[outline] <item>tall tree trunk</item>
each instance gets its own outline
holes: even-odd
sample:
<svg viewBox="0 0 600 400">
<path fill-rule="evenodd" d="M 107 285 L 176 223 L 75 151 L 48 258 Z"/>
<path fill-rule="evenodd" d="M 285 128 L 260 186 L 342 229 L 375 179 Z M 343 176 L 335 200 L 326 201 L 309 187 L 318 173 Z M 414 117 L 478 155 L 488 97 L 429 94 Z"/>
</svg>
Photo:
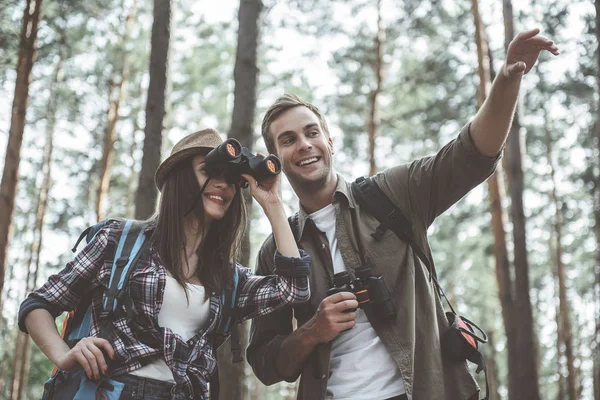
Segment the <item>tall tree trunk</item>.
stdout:
<svg viewBox="0 0 600 400">
<path fill-rule="evenodd" d="M 131 142 L 129 150 L 129 154 L 131 158 L 131 165 L 132 165 L 128 179 L 128 185 L 126 207 L 127 212 L 126 213 L 127 218 L 134 218 L 135 212 L 135 196 L 136 192 L 135 188 L 137 175 L 135 166 L 136 168 L 137 161 L 135 155 L 138 149 L 138 143 L 136 139 L 136 134 L 140 129 L 137 122 L 137 117 L 134 112 L 132 119 L 133 130 L 131 138 Z"/>
<path fill-rule="evenodd" d="M 41 14 L 42 0 L 26 0 L 22 24 L 17 65 L 17 74 L 15 86 L 8 142 L 2 178 L 0 184 L 0 316 L 2 312 L 2 294 L 10 238 L 18 178 L 18 172 L 20 161 L 20 153 L 22 145 L 24 129 L 26 122 L 26 114 L 30 81 L 32 68 L 36 58 L 36 41 Z"/>
<path fill-rule="evenodd" d="M 56 67 L 48 107 L 48 114 L 46 140 L 42 165 L 42 180 L 36 204 L 36 215 L 33 233 L 33 239 L 29 251 L 30 255 L 27 264 L 27 274 L 25 295 L 37 286 L 37 278 L 39 273 L 41 252 L 43 240 L 43 230 L 50 188 L 52 183 L 51 171 L 54 146 L 53 141 L 56 122 L 56 88 L 62 79 L 62 67 L 64 56 L 61 48 L 61 56 Z M 11 387 L 11 400 L 22 400 L 27 386 L 27 380 L 30 363 L 30 337 L 19 331 L 15 351 L 15 366 L 13 370 L 13 381 Z M 31 273 L 33 263 L 33 275 Z"/>
<path fill-rule="evenodd" d="M 368 125 L 369 155 L 369 161 L 370 165 L 369 176 L 373 176 L 377 171 L 375 155 L 375 143 L 380 125 L 380 112 L 378 104 L 378 99 L 382 90 L 383 68 L 383 53 L 384 31 L 382 25 L 381 4 L 381 0 L 377 0 L 377 30 L 374 42 L 374 60 L 373 68 L 376 80 L 376 84 L 375 88 L 369 97 L 370 107 Z"/>
<path fill-rule="evenodd" d="M 600 176 L 595 176 L 595 183 L 594 204 L 595 236 L 596 240 L 595 269 L 595 286 L 596 308 L 596 327 L 594 336 L 595 340 L 593 352 L 594 368 L 594 379 L 593 377 L 594 386 L 595 400 L 600 400 L 600 303 Z M 593 133 L 595 138 L 596 151 L 598 165 L 600 165 L 600 104 L 597 104 L 596 119 Z M 595 33 L 597 43 L 600 43 L 600 0 L 595 0 L 595 8 L 596 12 L 595 19 Z M 597 47 L 596 52 L 597 93 L 600 94 L 600 48 Z"/>
<path fill-rule="evenodd" d="M 517 372 L 519 361 L 516 348 L 517 336 L 516 326 L 514 322 L 514 296 L 506 240 L 506 231 L 505 227 L 506 217 L 502 206 L 505 195 L 502 183 L 502 169 L 499 165 L 497 171 L 487 180 L 494 245 L 495 267 L 498 290 L 507 341 L 508 367 L 508 383 L 509 399 L 514 400 L 519 398 L 518 376 Z M 478 59 L 478 72 L 480 80 L 480 88 L 478 96 L 480 107 L 491 89 L 491 69 L 488 55 L 489 51 L 485 34 L 485 28 L 478 12 L 478 0 L 472 0 L 472 11 L 474 19 Z"/>
<path fill-rule="evenodd" d="M 562 400 L 566 398 L 566 386 L 565 388 L 566 377 L 563 359 L 564 359 L 563 343 L 564 343 L 563 325 L 561 320 L 560 305 L 558 301 L 555 306 L 556 324 L 557 338 L 556 342 L 557 366 L 558 377 L 557 382 L 557 391 L 556 400 Z M 551 230 L 551 236 L 549 241 L 550 257 L 552 265 L 552 270 L 554 278 L 554 288 L 555 294 L 554 298 L 558 298 L 557 293 L 559 292 L 558 273 L 558 266 L 556 246 L 556 234 L 555 230 Z"/>
<path fill-rule="evenodd" d="M 556 345 L 557 359 L 558 379 L 557 400 L 561 400 L 565 398 L 565 377 L 563 365 L 563 353 L 562 346 L 564 339 L 563 331 L 560 315 L 560 309 L 557 304 L 556 311 L 557 339 Z M 554 271 L 556 275 L 558 271 Z M 558 283 L 554 286 L 558 287 Z"/>
<path fill-rule="evenodd" d="M 150 76 L 146 109 L 146 118 L 145 135 L 141 168 L 136 196 L 136 204 L 135 219 L 146 219 L 154 213 L 156 204 L 157 192 L 154 182 L 154 174 L 160 164 L 163 128 L 166 112 L 168 70 L 172 5 L 172 0 L 154 0 L 154 18 L 151 37 L 151 50 L 149 70 Z"/>
<path fill-rule="evenodd" d="M 236 57 L 234 69 L 234 105 L 232 113 L 231 129 L 228 136 L 238 139 L 243 146 L 252 149 L 254 140 L 253 136 L 259 71 L 257 60 L 258 48 L 260 41 L 261 16 L 263 8 L 262 0 L 240 0 L 238 15 L 238 31 Z M 218 356 L 219 378 L 221 382 L 227 382 L 227 385 L 221 385 L 220 400 L 241 400 L 247 397 L 247 388 L 245 384 L 245 363 L 231 363 L 231 341 L 229 340 L 220 348 Z M 250 226 L 248 226 L 244 236 L 240 257 L 240 262 L 244 265 L 250 265 Z M 246 348 L 248 343 L 248 328 L 247 323 L 237 326 L 242 351 Z M 246 189 L 243 193 L 249 215 L 251 215 L 252 205 L 252 198 Z"/>
<path fill-rule="evenodd" d="M 500 400 L 501 398 L 499 392 L 500 381 L 498 373 L 498 365 L 497 363 L 498 355 L 496 351 L 495 335 L 495 331 L 488 331 L 488 340 L 489 356 L 486 360 L 489 383 L 489 400 Z"/>
<path fill-rule="evenodd" d="M 103 149 L 103 153 L 100 165 L 100 173 L 98 185 L 96 192 L 96 216 L 98 221 L 104 219 L 104 202 L 107 194 L 110 181 L 110 172 L 112 164 L 114 145 L 116 138 L 116 125 L 119 119 L 120 113 L 120 106 L 125 100 L 127 93 L 127 83 L 129 76 L 129 57 L 126 49 L 126 44 L 130 37 L 134 21 L 137 8 L 137 0 L 134 0 L 129 10 L 125 26 L 125 30 L 120 40 L 120 46 L 122 50 L 119 70 L 110 80 L 108 86 L 108 101 L 107 122 L 104 132 Z"/>
<path fill-rule="evenodd" d="M 568 400 L 578 400 L 577 389 L 577 375 L 574 363 L 574 356 L 570 318 L 570 308 L 566 288 L 566 273 L 562 255 L 563 251 L 562 236 L 563 217 L 562 213 L 561 204 L 556 190 L 557 186 L 553 156 L 552 144 L 549 129 L 546 125 L 545 129 L 546 153 L 550 170 L 550 175 L 552 186 L 550 195 L 554 210 L 554 246 L 556 267 L 556 271 L 559 300 L 559 314 L 558 318 L 560 322 L 562 341 L 564 345 L 564 351 L 566 359 Z M 547 121 L 548 115 L 544 112 Z"/>
<path fill-rule="evenodd" d="M 522 167 L 521 141 L 520 134 L 521 129 L 517 113 L 514 118 L 507 141 L 505 153 L 508 181 L 510 182 L 509 191 L 511 199 L 511 212 L 513 228 L 515 285 L 514 300 L 516 324 L 519 328 L 517 337 L 519 357 L 518 369 L 519 383 L 519 398 L 535 400 L 539 399 L 537 349 L 530 296 L 529 273 L 526 240 L 526 226 L 523 203 L 524 178 Z M 511 0 L 503 0 L 503 7 L 505 31 L 505 45 L 506 49 L 514 36 L 513 17 Z"/>
</svg>

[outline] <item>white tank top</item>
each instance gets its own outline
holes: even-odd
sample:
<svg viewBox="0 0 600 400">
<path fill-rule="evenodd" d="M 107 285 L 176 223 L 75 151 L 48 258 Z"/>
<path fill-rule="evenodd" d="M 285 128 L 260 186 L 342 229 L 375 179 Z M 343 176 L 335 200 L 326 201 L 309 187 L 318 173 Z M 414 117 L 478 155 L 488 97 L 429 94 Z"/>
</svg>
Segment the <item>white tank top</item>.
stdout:
<svg viewBox="0 0 600 400">
<path fill-rule="evenodd" d="M 185 341 L 191 339 L 197 332 L 208 320 L 210 312 L 210 302 L 208 298 L 205 302 L 205 289 L 203 285 L 191 284 L 187 285 L 188 289 L 189 305 L 187 301 L 184 288 L 172 277 L 167 274 L 163 303 L 158 315 L 158 320 L 159 326 L 171 329 L 174 333 L 178 335 Z M 175 383 L 172 373 L 162 358 L 129 373 L 137 376 Z"/>
</svg>

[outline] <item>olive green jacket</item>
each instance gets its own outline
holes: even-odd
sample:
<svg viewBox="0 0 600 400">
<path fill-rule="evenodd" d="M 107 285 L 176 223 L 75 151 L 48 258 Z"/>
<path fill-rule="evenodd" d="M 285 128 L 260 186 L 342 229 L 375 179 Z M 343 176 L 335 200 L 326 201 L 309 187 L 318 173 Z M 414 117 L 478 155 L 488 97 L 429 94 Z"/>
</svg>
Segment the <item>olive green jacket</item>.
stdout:
<svg viewBox="0 0 600 400">
<path fill-rule="evenodd" d="M 365 259 L 374 271 L 382 275 L 390 291 L 398 315 L 392 321 L 385 321 L 367 311 L 368 318 L 400 370 L 409 400 L 464 400 L 477 398 L 479 389 L 468 371 L 465 363 L 448 362 L 442 359 L 440 348 L 440 337 L 448 326 L 441 301 L 427 270 L 408 245 L 388 229 L 382 241 L 376 241 L 370 236 L 379 225 L 378 221 L 357 204 L 346 181 L 340 176 L 332 200 L 336 214 L 336 232 L 339 248 L 347 270 L 354 272 L 362 263 L 357 239 L 361 241 Z M 485 157 L 476 150 L 469 134 L 467 125 L 455 139 L 441 149 L 436 155 L 388 169 L 376 175 L 375 179 L 385 193 L 411 222 L 415 239 L 431 260 L 431 252 L 427 239 L 427 229 L 437 217 L 492 174 L 500 157 Z M 294 382 L 298 376 L 281 376 L 275 368 L 275 362 L 282 340 L 292 332 L 294 316 L 299 327 L 313 316 L 332 283 L 333 269 L 327 238 L 324 233 L 318 231 L 301 206 L 293 226 L 298 245 L 311 255 L 313 264 L 310 281 L 312 295 L 310 302 L 257 318 L 253 321 L 247 358 L 258 378 L 267 385 L 284 380 Z M 320 344 L 308 357 L 302 370 L 298 399 L 312 400 L 325 398 L 328 377 L 330 344 Z M 271 235 L 263 245 L 258 256 L 259 274 L 271 274 L 273 270 L 274 241 Z"/>
</svg>

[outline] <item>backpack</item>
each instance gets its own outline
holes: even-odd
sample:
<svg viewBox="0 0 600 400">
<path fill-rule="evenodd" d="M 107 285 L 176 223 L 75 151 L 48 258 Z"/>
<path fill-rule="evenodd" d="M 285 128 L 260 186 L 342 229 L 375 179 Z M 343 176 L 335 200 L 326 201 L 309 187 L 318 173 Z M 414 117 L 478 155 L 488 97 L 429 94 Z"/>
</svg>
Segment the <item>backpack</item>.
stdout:
<svg viewBox="0 0 600 400">
<path fill-rule="evenodd" d="M 430 278 L 434 283 L 439 295 L 445 299 L 451 311 L 446 313 L 447 318 L 450 326 L 441 338 L 442 352 L 444 356 L 451 360 L 460 361 L 469 360 L 477 365 L 476 374 L 484 370 L 486 385 L 486 395 L 484 400 L 489 398 L 489 388 L 486 365 L 483 356 L 479 350 L 479 343 L 487 343 L 487 336 L 483 330 L 466 318 L 458 315 L 437 280 L 437 276 L 433 263 L 423 250 L 414 239 L 414 235 L 410 221 L 406 218 L 400 209 L 396 206 L 391 201 L 372 178 L 359 177 L 351 185 L 352 192 L 357 202 L 381 223 L 371 235 L 377 241 L 381 241 L 386 230 L 392 230 L 397 237 L 406 242 L 428 270 Z M 479 333 L 475 333 L 475 328 Z"/>
<path fill-rule="evenodd" d="M 120 234 L 114 254 L 106 297 L 100 316 L 100 328 L 99 337 L 108 338 L 111 332 L 113 318 L 124 310 L 127 321 L 133 316 L 134 309 L 132 300 L 125 289 L 131 273 L 136 269 L 139 258 L 149 243 L 145 231 L 148 226 L 145 222 L 112 218 L 96 223 L 83 231 L 71 251 L 75 253 L 80 242 L 85 238 L 87 244 L 91 242 L 98 232 L 110 221 L 118 221 Z M 117 399 L 122 388 L 122 383 L 104 377 L 100 382 L 89 381 L 84 373 L 60 370 L 55 366 L 49 381 L 45 385 L 44 399 L 61 398 L 84 399 L 92 393 L 102 390 L 107 399 Z M 226 287 L 221 295 L 222 309 L 221 318 L 214 335 L 232 336 L 231 349 L 234 363 L 242 361 L 235 311 L 237 297 L 239 276 L 237 268 L 234 264 L 233 285 Z M 92 316 L 92 294 L 82 298 L 74 311 L 69 312 L 63 323 L 61 336 L 71 349 L 79 340 L 90 335 Z M 55 392 L 59 386 L 69 392 Z M 76 380 L 74 384 L 69 383 Z"/>
</svg>

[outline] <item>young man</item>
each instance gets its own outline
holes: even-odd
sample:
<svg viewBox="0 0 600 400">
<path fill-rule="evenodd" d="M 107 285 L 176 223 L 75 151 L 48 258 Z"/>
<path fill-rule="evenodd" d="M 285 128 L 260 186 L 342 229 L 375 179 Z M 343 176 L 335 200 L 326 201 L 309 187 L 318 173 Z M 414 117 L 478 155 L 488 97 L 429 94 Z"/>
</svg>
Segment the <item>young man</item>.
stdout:
<svg viewBox="0 0 600 400">
<path fill-rule="evenodd" d="M 311 281 L 312 296 L 310 302 L 292 309 L 288 308 L 254 321 L 247 356 L 256 374 L 263 383 L 270 384 L 284 380 L 292 382 L 302 375 L 297 399 L 357 399 L 458 400 L 477 399 L 479 390 L 464 363 L 448 362 L 441 357 L 440 337 L 448 326 L 443 308 L 427 269 L 404 242 L 389 230 L 380 242 L 369 236 L 380 223 L 356 203 L 348 183 L 334 172 L 332 161 L 334 150 L 325 119 L 317 108 L 291 95 L 284 95 L 272 105 L 263 119 L 262 133 L 268 149 L 281 159 L 284 172 L 300 200 L 300 209 L 294 224 L 296 240 L 313 258 Z M 426 233 L 434 219 L 492 174 L 498 161 L 512 121 L 522 76 L 531 70 L 542 50 L 558 55 L 558 48 L 535 29 L 518 35 L 509 46 L 505 64 L 495 80 L 488 98 L 470 123 L 436 155 L 383 171 L 374 178 L 384 192 L 411 221 L 416 242 L 431 256 Z M 327 297 L 334 273 L 345 271 L 352 273 L 366 262 L 382 276 L 390 292 L 396 315 L 386 319 L 373 310 L 354 310 L 358 304 L 355 295 L 345 291 Z M 260 274 L 271 274 L 275 247 L 271 236 L 264 243 L 259 254 Z M 298 329 L 293 330 L 292 317 L 297 319 Z"/>
</svg>

